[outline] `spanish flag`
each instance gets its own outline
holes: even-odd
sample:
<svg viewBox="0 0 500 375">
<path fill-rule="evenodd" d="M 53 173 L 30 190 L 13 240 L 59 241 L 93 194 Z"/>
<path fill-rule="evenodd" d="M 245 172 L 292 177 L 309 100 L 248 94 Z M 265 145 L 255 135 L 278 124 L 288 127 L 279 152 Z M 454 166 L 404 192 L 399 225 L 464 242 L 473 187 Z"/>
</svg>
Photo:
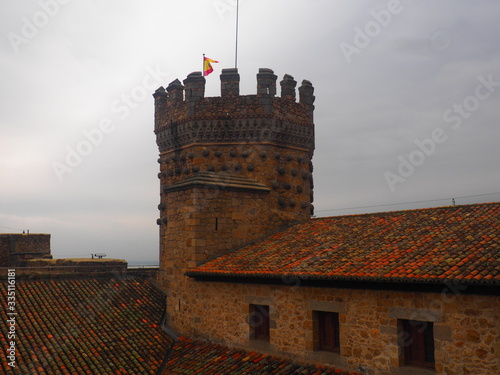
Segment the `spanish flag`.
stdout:
<svg viewBox="0 0 500 375">
<path fill-rule="evenodd" d="M 218 61 L 208 58 L 204 56 L 203 71 L 203 76 L 207 76 L 211 73 L 213 72 L 213 67 L 212 69 L 211 63 L 218 63 Z"/>
</svg>

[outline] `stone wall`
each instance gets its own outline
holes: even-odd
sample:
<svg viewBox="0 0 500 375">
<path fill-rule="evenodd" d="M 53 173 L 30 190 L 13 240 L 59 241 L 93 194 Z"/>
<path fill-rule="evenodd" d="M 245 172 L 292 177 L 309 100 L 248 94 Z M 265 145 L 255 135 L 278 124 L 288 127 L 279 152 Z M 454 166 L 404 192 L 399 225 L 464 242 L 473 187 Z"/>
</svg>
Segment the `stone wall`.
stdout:
<svg viewBox="0 0 500 375">
<path fill-rule="evenodd" d="M 127 272 L 127 261 L 119 259 L 101 259 L 79 258 L 64 258 L 62 259 L 31 259 L 23 261 L 22 265 L 14 267 L 16 271 L 16 277 L 42 278 L 61 277 L 69 276 L 88 277 L 118 275 Z M 6 275 L 8 268 L 0 269 L 0 274 Z"/>
<path fill-rule="evenodd" d="M 0 267 L 14 266 L 19 264 L 28 259 L 41 258 L 51 258 L 50 239 L 50 234 L 26 234 L 0 234 Z"/>
<path fill-rule="evenodd" d="M 0 234 L 0 267 L 7 267 L 9 266 L 10 258 L 10 243 L 11 243 L 9 235 L 2 234 L 1 236 Z"/>
<path fill-rule="evenodd" d="M 460 374 L 495 375 L 500 372 L 499 359 L 500 332 L 498 328 L 500 305 L 500 297 L 460 294 L 443 287 L 443 293 L 431 293 L 303 287 L 297 286 L 245 284 L 214 282 L 202 282 L 188 279 L 170 293 L 167 301 L 172 326 L 183 335 L 211 340 L 233 346 L 250 348 L 312 362 L 331 363 L 351 371 L 358 371 L 360 366 L 365 366 L 370 375 Z M 406 366 L 402 362 L 402 350 L 398 344 L 398 319 L 418 320 L 434 323 L 435 371 Z M 314 351 L 313 322 L 313 311 L 333 311 L 339 313 L 340 327 L 340 353 Z M 269 344 L 249 339 L 249 304 L 269 305 L 271 325 Z"/>
<path fill-rule="evenodd" d="M 283 216 L 292 216 L 290 223 L 308 219 L 313 210 L 312 203 L 314 199 L 313 194 L 312 166 L 307 151 L 292 149 L 286 149 L 270 145 L 233 144 L 208 147 L 204 146 L 194 146 L 190 148 L 162 154 L 160 160 L 160 172 L 158 176 L 162 187 L 162 200 L 159 207 L 161 217 L 166 215 L 165 209 L 176 202 L 168 198 L 165 189 L 199 172 L 215 172 L 222 179 L 232 176 L 249 178 L 267 186 L 272 190 L 266 203 L 271 210 L 283 212 Z"/>
</svg>

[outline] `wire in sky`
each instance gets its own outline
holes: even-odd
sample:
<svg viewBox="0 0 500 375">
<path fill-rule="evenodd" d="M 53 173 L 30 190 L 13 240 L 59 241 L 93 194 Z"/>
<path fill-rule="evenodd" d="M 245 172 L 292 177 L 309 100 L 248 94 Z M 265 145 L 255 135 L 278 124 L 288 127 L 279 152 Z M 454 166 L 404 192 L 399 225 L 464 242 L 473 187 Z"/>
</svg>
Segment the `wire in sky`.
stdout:
<svg viewBox="0 0 500 375">
<path fill-rule="evenodd" d="M 26 229 L 15 228 L 9 227 L 8 227 L 0 226 L 0 228 L 15 230 L 17 230 L 22 231 Z"/>
<path fill-rule="evenodd" d="M 500 194 L 500 192 L 495 192 L 497 193 L 492 193 L 473 195 L 457 197 L 428 200 L 408 202 L 395 203 L 389 204 L 384 204 L 365 206 L 356 207 L 342 208 L 329 209 L 319 210 L 315 210 L 315 212 L 337 211 L 346 210 L 358 209 L 373 208 L 388 206 L 402 205 L 409 204 L 424 203 L 456 199 L 460 199 L 486 196 Z"/>
</svg>

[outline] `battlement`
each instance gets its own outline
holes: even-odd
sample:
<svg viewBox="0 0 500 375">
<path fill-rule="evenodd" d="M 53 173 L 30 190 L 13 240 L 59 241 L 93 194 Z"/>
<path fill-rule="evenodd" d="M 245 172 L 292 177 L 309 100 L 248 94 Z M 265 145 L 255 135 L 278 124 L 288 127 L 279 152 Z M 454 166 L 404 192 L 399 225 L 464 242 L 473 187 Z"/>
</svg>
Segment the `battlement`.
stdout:
<svg viewBox="0 0 500 375">
<path fill-rule="evenodd" d="M 216 141 L 237 142 L 278 143 L 310 150 L 314 148 L 313 126 L 314 96 L 314 89 L 310 81 L 304 80 L 298 89 L 300 101 L 296 102 L 296 87 L 297 83 L 291 75 L 285 74 L 281 83 L 281 97 L 276 96 L 276 85 L 277 77 L 271 69 L 260 68 L 257 77 L 257 93 L 253 95 L 239 95 L 240 76 L 236 68 L 222 69 L 220 77 L 221 85 L 221 97 L 205 97 L 205 87 L 206 81 L 201 72 L 192 72 L 182 83 L 177 79 L 171 82 L 166 88 L 159 87 L 154 94 L 155 102 L 155 131 L 161 152 L 165 152 L 182 146 L 199 142 L 212 143 Z M 243 128 L 244 132 L 236 131 Z"/>
</svg>

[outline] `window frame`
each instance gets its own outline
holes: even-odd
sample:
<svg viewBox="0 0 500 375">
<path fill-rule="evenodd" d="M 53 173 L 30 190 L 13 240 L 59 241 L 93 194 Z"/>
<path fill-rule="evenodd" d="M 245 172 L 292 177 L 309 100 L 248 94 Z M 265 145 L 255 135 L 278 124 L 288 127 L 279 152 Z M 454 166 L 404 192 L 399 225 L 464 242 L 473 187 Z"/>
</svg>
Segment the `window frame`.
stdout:
<svg viewBox="0 0 500 375">
<path fill-rule="evenodd" d="M 270 309 L 269 305 L 250 304 L 249 309 L 249 316 L 248 320 L 250 328 L 250 339 L 268 342 L 270 341 Z"/>
<path fill-rule="evenodd" d="M 315 339 L 314 339 L 316 351 L 325 351 L 329 352 L 340 353 L 340 330 L 339 313 L 330 311 L 313 311 L 314 319 Z"/>
<path fill-rule="evenodd" d="M 400 340 L 399 344 L 402 350 L 404 365 L 431 369 L 435 369 L 435 353 L 434 326 L 433 322 L 421 321 L 406 319 L 399 319 L 400 329 Z"/>
</svg>

